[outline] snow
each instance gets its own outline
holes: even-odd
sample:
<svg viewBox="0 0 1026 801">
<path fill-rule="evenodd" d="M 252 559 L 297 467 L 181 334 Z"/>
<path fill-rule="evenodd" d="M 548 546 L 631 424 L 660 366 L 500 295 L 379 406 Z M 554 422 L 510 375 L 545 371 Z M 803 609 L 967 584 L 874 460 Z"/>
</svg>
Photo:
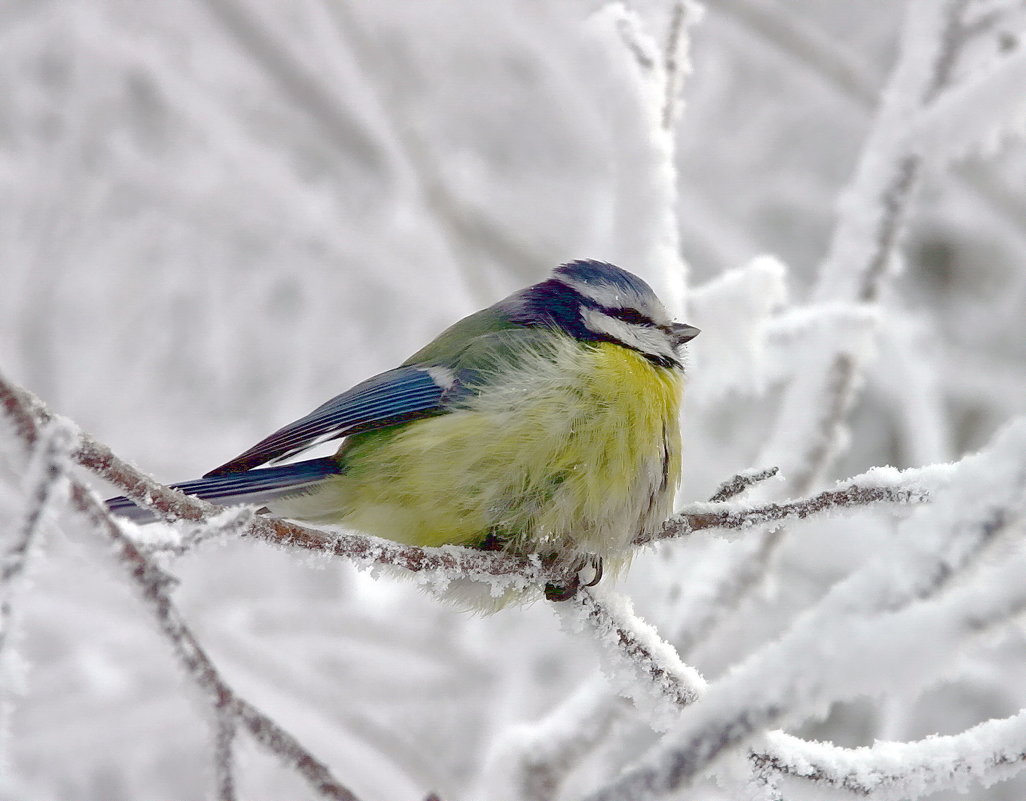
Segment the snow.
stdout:
<svg viewBox="0 0 1026 801">
<path fill-rule="evenodd" d="M 206 798 L 230 781 L 239 799 L 318 798 L 318 791 L 237 723 L 230 763 L 215 746 L 219 715 L 142 589 L 162 596 L 236 695 L 264 713 L 361 799 L 636 800 L 667 796 L 709 799 L 969 797 L 989 801 L 1024 797 L 1023 487 L 1026 399 L 1023 48 L 1026 14 L 1014 0 L 929 0 L 876 4 L 730 2 L 490 4 L 446 0 L 369 4 L 219 0 L 195 5 L 26 1 L 0 5 L 0 561 L 9 572 L 0 593 L 0 797 L 20 800 Z M 119 493 L 76 461 L 90 434 L 160 482 L 193 478 L 354 383 L 400 362 L 453 321 L 545 276 L 556 263 L 583 256 L 614 261 L 651 281 L 676 317 L 704 329 L 685 354 L 684 478 L 675 509 L 686 515 L 723 515 L 720 524 L 640 548 L 627 569 L 568 602 L 546 602 L 540 561 L 448 547 L 423 551 L 332 529 L 302 547 L 276 538 L 251 508 L 225 511 L 204 522 L 108 527 L 75 505 Z M 62 419 L 30 452 L 3 386 L 24 385 Z M 154 581 L 142 588 L 119 557 L 129 544 L 140 552 Z M 726 481 L 780 469 L 723 502 L 708 501 Z M 87 481 L 96 495 L 68 495 L 70 481 Z"/>
</svg>

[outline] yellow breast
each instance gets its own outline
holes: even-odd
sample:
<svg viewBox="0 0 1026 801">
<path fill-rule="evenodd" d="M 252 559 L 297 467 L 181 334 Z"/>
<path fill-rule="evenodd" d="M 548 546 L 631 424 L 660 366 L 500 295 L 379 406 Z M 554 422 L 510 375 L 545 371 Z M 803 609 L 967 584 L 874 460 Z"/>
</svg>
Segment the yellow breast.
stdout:
<svg viewBox="0 0 1026 801">
<path fill-rule="evenodd" d="M 554 337 L 553 351 L 522 360 L 516 369 L 484 387 L 454 412 L 355 437 L 340 451 L 347 471 L 314 496 L 306 496 L 285 513 L 349 526 L 383 537 L 417 545 L 478 544 L 488 535 L 500 537 L 521 552 L 547 552 L 570 557 L 582 552 L 603 555 L 621 555 L 640 531 L 653 529 L 669 515 L 680 474 L 680 437 L 678 420 L 683 375 L 676 370 L 658 367 L 634 351 L 612 344 L 583 345 L 567 337 Z"/>
</svg>

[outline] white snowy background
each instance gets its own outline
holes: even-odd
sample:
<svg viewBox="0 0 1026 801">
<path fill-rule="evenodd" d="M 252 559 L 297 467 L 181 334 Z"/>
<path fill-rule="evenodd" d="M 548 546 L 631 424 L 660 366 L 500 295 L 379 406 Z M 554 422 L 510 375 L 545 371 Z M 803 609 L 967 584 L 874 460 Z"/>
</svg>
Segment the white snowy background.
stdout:
<svg viewBox="0 0 1026 801">
<path fill-rule="evenodd" d="M 1026 6 L 1015 0 L 789 0 L 648 1 L 624 5 L 542 2 L 267 0 L 7 0 L 0 5 L 0 372 L 162 483 L 195 477 L 366 376 L 396 364 L 452 321 L 544 276 L 556 263 L 585 256 L 615 262 L 648 278 L 679 317 L 704 329 L 690 347 L 684 482 L 677 505 L 686 511 L 735 510 L 817 494 L 877 466 L 931 470 L 878 471 L 843 485 L 904 490 L 908 502 L 851 504 L 781 523 L 706 530 L 643 549 L 624 582 L 559 606 L 543 601 L 482 617 L 458 611 L 391 573 L 358 572 L 349 562 L 225 534 L 158 563 L 178 581 L 164 589 L 228 686 L 285 729 L 362 801 L 517 801 L 657 799 L 947 798 L 1022 799 L 1026 761 L 1026 551 L 1022 547 L 1026 498 Z M 67 480 L 88 480 L 101 496 L 120 493 L 60 456 L 78 436 L 72 424 L 42 429 L 30 456 L 10 415 L 0 414 L 0 791 L 3 801 L 342 798 L 316 788 L 240 729 L 230 751 L 214 748 L 219 720 L 105 535 L 70 504 Z M 782 472 L 722 506 L 699 506 L 737 472 L 777 466 Z M 177 530 L 162 523 L 130 535 L 172 538 Z M 625 631 L 645 644 L 647 658 L 626 650 Z"/>
</svg>

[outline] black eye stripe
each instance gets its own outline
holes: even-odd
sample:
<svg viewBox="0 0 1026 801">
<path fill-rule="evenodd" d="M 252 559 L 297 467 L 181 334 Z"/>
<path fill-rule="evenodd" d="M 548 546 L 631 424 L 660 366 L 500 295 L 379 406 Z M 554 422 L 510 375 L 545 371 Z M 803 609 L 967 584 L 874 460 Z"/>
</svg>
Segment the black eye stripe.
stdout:
<svg viewBox="0 0 1026 801">
<path fill-rule="evenodd" d="M 609 316 L 630 324 L 640 325 L 650 327 L 655 327 L 654 321 L 634 308 L 622 308 L 618 309 L 606 309 L 602 311 Z"/>
</svg>

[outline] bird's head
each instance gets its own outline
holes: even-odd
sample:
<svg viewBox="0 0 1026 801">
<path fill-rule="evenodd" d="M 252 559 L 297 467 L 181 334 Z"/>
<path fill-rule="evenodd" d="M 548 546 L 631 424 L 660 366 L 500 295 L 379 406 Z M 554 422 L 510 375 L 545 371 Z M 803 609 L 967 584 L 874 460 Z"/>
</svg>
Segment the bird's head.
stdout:
<svg viewBox="0 0 1026 801">
<path fill-rule="evenodd" d="M 665 367 L 681 367 L 679 348 L 699 334 L 699 329 L 683 323 L 674 322 L 650 286 L 641 278 L 612 264 L 589 260 L 568 262 L 555 269 L 551 278 L 528 288 L 508 299 L 512 318 L 519 324 L 534 327 L 553 327 L 579 340 L 591 342 L 608 341 L 636 351 L 651 361 Z"/>
</svg>

